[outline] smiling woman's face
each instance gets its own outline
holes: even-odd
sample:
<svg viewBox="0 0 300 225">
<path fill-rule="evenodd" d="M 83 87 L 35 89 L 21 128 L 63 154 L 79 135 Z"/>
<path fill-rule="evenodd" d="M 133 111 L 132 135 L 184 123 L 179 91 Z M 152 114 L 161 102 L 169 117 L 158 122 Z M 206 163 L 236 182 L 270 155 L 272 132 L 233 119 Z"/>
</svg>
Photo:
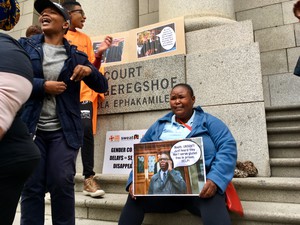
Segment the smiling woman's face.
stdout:
<svg viewBox="0 0 300 225">
<path fill-rule="evenodd" d="M 68 23 L 67 23 L 62 15 L 54 8 L 46 8 L 41 14 L 39 18 L 39 22 L 41 23 L 41 27 L 43 31 L 43 32 L 47 33 L 60 31 L 64 32 L 64 29 L 68 27 Z"/>
<path fill-rule="evenodd" d="M 170 98 L 170 105 L 171 109 L 178 119 L 182 120 L 181 121 L 186 123 L 189 120 L 193 113 L 193 106 L 195 102 L 195 97 L 191 95 L 190 91 L 185 87 L 183 86 L 177 86 L 171 91 Z"/>
</svg>

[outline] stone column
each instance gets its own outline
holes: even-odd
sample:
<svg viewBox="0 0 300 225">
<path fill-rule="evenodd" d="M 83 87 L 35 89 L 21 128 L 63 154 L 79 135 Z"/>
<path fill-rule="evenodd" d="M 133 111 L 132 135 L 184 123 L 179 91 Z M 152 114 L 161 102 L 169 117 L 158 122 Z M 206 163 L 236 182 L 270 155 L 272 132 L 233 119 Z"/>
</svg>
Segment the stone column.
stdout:
<svg viewBox="0 0 300 225">
<path fill-rule="evenodd" d="M 128 0 L 124 1 L 114 0 L 80 0 L 80 3 L 86 14 L 87 18 L 85 25 L 82 31 L 86 33 L 91 37 L 96 36 L 103 34 L 108 34 L 126 31 L 131 29 L 138 28 L 139 24 L 139 4 L 138 0 Z"/>
<path fill-rule="evenodd" d="M 171 0 L 159 0 L 159 22 L 177 17 L 184 16 L 185 20 L 185 28 L 187 32 L 216 26 L 234 22 L 235 21 L 234 10 L 234 4 L 233 0 Z"/>
</svg>

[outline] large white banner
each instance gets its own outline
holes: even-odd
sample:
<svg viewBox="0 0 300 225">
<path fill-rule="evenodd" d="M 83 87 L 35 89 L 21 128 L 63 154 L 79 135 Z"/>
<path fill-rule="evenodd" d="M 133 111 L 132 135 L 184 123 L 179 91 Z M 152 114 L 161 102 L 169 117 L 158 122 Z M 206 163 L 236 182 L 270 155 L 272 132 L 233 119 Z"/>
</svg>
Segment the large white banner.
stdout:
<svg viewBox="0 0 300 225">
<path fill-rule="evenodd" d="M 105 150 L 104 157 L 103 170 L 103 174 L 128 174 L 132 170 L 133 152 L 133 148 L 134 144 L 139 143 L 141 139 L 147 130 L 134 130 L 112 131 L 108 131 L 106 134 Z"/>
</svg>

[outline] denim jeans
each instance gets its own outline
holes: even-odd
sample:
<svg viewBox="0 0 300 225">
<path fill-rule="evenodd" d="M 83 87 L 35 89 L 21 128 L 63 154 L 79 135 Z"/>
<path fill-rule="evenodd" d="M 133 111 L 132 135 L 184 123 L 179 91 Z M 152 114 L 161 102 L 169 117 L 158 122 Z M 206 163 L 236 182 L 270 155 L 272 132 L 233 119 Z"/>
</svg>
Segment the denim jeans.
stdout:
<svg viewBox="0 0 300 225">
<path fill-rule="evenodd" d="M 21 198 L 21 225 L 44 225 L 44 220 L 45 206 L 44 202 L 45 192 L 49 191 L 51 196 L 51 207 L 52 221 L 53 225 L 75 225 L 75 211 L 74 182 L 76 159 L 78 151 L 75 149 L 68 146 L 63 133 L 62 130 L 56 131 L 40 131 L 38 130 L 36 134 L 35 142 L 41 153 L 41 159 L 37 168 L 25 184 Z"/>
</svg>

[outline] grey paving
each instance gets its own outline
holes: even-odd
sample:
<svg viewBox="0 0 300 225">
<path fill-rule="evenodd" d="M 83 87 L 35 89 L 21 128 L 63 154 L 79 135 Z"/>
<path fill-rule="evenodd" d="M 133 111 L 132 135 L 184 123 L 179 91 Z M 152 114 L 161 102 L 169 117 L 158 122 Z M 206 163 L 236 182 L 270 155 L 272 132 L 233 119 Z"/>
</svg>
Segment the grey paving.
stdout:
<svg viewBox="0 0 300 225">
<path fill-rule="evenodd" d="M 81 219 L 80 219 L 77 218 L 76 221 L 76 225 L 115 225 L 118 223 L 116 222 L 101 221 L 97 220 Z M 17 212 L 13 225 L 19 225 L 20 223 L 20 214 L 21 213 Z M 45 217 L 45 221 L 44 225 L 52 225 L 52 222 L 51 217 L 46 215 Z"/>
</svg>

